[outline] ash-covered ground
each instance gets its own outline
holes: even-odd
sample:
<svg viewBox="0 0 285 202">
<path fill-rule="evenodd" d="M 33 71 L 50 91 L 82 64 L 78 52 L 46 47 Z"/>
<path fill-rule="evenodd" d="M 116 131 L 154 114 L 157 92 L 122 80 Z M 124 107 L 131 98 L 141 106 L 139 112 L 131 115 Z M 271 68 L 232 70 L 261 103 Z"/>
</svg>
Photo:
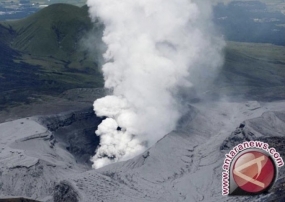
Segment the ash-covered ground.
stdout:
<svg viewBox="0 0 285 202">
<path fill-rule="evenodd" d="M 50 115 L 29 117 L 6 122 L 0 124 L 1 138 L 0 158 L 1 174 L 1 197 L 11 196 L 26 197 L 40 201 L 56 201 L 60 202 L 79 201 L 171 201 L 249 201 L 248 197 L 239 197 L 231 198 L 222 196 L 222 183 L 221 178 L 224 155 L 231 147 L 243 141 L 251 139 L 262 139 L 279 151 L 284 159 L 284 139 L 285 105 L 285 101 L 269 102 L 246 101 L 242 102 L 216 101 L 201 101 L 194 103 L 189 103 L 185 114 L 174 131 L 166 135 L 152 147 L 142 154 L 130 160 L 113 164 L 97 170 L 91 168 L 89 158 L 93 155 L 98 143 L 98 139 L 94 133 L 95 128 L 102 120 L 96 117 L 91 108 Z M 284 182 L 284 169 L 280 169 L 277 182 L 268 194 L 257 196 L 249 199 L 253 201 L 284 200 L 281 195 Z M 241 122 L 243 126 L 243 133 L 237 134 Z M 255 134 L 249 137 L 248 132 Z"/>
</svg>

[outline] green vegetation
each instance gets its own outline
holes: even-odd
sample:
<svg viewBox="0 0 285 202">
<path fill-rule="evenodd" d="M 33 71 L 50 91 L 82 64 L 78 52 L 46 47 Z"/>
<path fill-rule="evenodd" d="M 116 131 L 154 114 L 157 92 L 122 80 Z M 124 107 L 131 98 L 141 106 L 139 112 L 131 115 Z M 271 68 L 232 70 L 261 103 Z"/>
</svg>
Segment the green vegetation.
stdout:
<svg viewBox="0 0 285 202">
<path fill-rule="evenodd" d="M 86 0 L 49 0 L 51 1 L 45 0 L 30 0 L 31 3 L 39 3 L 41 5 L 47 5 L 61 3 L 66 3 L 78 6 L 82 6 L 86 4 Z"/>
<path fill-rule="evenodd" d="M 82 6 L 86 4 L 86 0 L 30 0 L 30 3 L 42 5 L 48 5 L 62 3 L 70 4 L 78 6 Z M 18 3 L 19 5 L 20 1 L 18 0 L 3 0 L 1 1 L 9 3 L 11 2 Z"/>
<path fill-rule="evenodd" d="M 219 76 L 216 81 L 216 86 L 211 90 L 218 94 L 225 94 L 231 96 L 243 98 L 247 99 L 268 100 L 285 99 L 285 93 L 285 47 L 268 44 L 244 43 L 228 42 L 225 52 L 225 63 Z"/>
<path fill-rule="evenodd" d="M 91 24 L 86 7 L 77 7 L 72 5 L 62 4 L 54 4 L 25 19 L 0 23 L 0 46 L 1 50 L 0 57 L 0 71 L 1 75 L 0 80 L 1 84 L 0 89 L 0 108 L 5 108 L 7 105 L 12 106 L 21 103 L 26 103 L 31 101 L 31 95 L 38 97 L 44 95 L 58 95 L 66 90 L 74 88 L 86 88 L 103 87 L 103 81 L 102 75 L 99 69 L 99 63 L 100 55 L 94 51 L 88 51 L 88 47 L 84 47 L 84 39 L 90 31 L 91 32 L 101 38 L 102 27 Z M 100 44 L 92 44 L 94 50 Z"/>
<path fill-rule="evenodd" d="M 3 23 L 3 25 L 13 30 L 16 34 L 12 42 L 12 48 L 27 53 L 31 54 L 34 56 L 52 56 L 58 59 L 67 59 L 73 54 L 77 54 L 77 50 L 79 47 L 79 41 L 86 32 L 91 29 L 92 25 L 89 19 L 88 14 L 85 9 L 66 4 L 54 4 L 25 19 Z"/>
</svg>

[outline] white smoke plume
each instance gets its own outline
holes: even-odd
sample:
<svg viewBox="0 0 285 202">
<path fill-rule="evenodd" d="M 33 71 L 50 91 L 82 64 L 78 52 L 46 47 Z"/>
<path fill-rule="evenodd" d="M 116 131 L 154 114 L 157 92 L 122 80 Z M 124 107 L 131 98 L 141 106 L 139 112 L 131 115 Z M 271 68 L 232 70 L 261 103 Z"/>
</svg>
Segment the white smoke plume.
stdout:
<svg viewBox="0 0 285 202">
<path fill-rule="evenodd" d="M 112 95 L 94 101 L 94 110 L 97 116 L 107 117 L 98 127 L 96 133 L 100 138 L 100 145 L 92 159 L 94 168 L 98 168 L 117 161 L 127 160 L 144 151 L 165 135 L 175 129 L 178 120 L 182 114 L 182 107 L 174 94 L 179 87 L 189 87 L 193 85 L 199 85 L 198 80 L 202 83 L 200 76 L 216 72 L 223 60 L 221 54 L 224 44 L 223 40 L 214 36 L 212 31 L 211 14 L 211 6 L 208 1 L 174 0 L 88 0 L 89 12 L 93 20 L 99 18 L 105 25 L 103 40 L 108 48 L 104 56 L 106 62 L 102 68 L 105 81 L 105 88 L 114 90 Z"/>
</svg>

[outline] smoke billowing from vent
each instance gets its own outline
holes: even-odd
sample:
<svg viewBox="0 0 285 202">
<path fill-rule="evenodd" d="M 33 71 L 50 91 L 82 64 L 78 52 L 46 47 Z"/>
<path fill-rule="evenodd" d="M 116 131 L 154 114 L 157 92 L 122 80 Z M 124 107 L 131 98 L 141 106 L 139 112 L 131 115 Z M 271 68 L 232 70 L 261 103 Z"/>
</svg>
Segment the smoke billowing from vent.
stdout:
<svg viewBox="0 0 285 202">
<path fill-rule="evenodd" d="M 174 0 L 88 0 L 89 12 L 94 21 L 98 16 L 105 26 L 103 41 L 108 48 L 104 56 L 106 62 L 103 66 L 103 71 L 105 82 L 105 87 L 113 90 L 113 94 L 94 101 L 94 109 L 98 117 L 107 117 L 98 127 L 96 133 L 100 138 L 100 146 L 92 159 L 94 168 L 99 168 L 113 162 L 129 159 L 142 152 L 176 127 L 176 124 L 182 113 L 181 105 L 174 95 L 179 87 L 188 87 L 203 84 L 215 73 L 222 62 L 221 52 L 225 42 L 213 36 L 211 20 L 211 6 L 208 1 Z"/>
</svg>

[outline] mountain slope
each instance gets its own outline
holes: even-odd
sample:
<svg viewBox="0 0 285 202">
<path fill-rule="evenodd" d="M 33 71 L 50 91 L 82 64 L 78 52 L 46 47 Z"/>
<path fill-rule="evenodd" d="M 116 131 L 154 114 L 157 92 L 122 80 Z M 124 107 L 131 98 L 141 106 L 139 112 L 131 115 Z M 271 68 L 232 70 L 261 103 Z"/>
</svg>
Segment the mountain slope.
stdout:
<svg viewBox="0 0 285 202">
<path fill-rule="evenodd" d="M 93 43 L 88 43 L 92 47 L 92 51 L 88 51 L 89 47 L 84 45 L 87 34 L 91 33 L 99 38 L 103 29 L 92 24 L 89 18 L 86 7 L 78 7 L 66 4 L 54 4 L 25 19 L 13 21 L 0 22 L 0 45 L 1 49 L 0 58 L 0 81 L 1 85 L 0 102 L 0 108 L 18 105 L 22 103 L 28 103 L 36 101 L 43 95 L 50 95 L 57 96 L 64 91 L 75 88 L 94 88 L 103 86 L 103 79 L 99 67 L 99 60 L 101 56 L 96 50 L 96 46 L 101 47 L 99 40 Z"/>
<path fill-rule="evenodd" d="M 183 118 L 183 122 L 179 125 L 176 130 L 168 134 L 147 151 L 140 155 L 130 160 L 113 164 L 97 170 L 94 170 L 75 175 L 63 181 L 56 186 L 54 197 L 54 202 L 67 201 L 73 192 L 77 193 L 77 201 L 114 201 L 118 202 L 125 201 L 142 202 L 146 201 L 155 202 L 173 201 L 177 202 L 202 201 L 257 201 L 261 198 L 265 201 L 273 200 L 278 201 L 284 200 L 284 196 L 278 194 L 285 190 L 279 182 L 284 183 L 284 166 L 280 170 L 278 180 L 271 193 L 248 198 L 242 197 L 237 197 L 231 198 L 222 196 L 222 167 L 225 155 L 230 150 L 224 151 L 220 151 L 221 143 L 226 139 L 235 143 L 229 149 L 241 142 L 233 142 L 238 138 L 230 134 L 244 119 L 247 133 L 251 132 L 257 136 L 253 137 L 257 140 L 263 140 L 280 152 L 283 158 L 285 157 L 284 148 L 284 117 L 285 113 L 284 102 L 266 103 L 260 104 L 256 102 L 239 103 L 233 102 L 217 102 L 215 103 L 199 103 L 189 108 L 188 114 Z M 260 124 L 268 121 L 268 116 L 275 117 L 283 117 L 283 119 L 270 119 L 274 122 L 267 125 Z M 65 192 L 59 192 L 66 186 L 70 188 Z M 272 135 L 267 133 L 268 127 L 272 131 Z M 254 130 L 254 125 L 259 127 L 259 131 Z M 268 110 L 274 110 L 271 112 L 265 112 Z M 255 108 L 257 104 L 260 108 Z M 279 133 L 278 137 L 275 136 Z"/>
<path fill-rule="evenodd" d="M 41 10 L 28 18 L 12 22 L 9 22 L 9 26 L 18 33 L 12 43 L 12 47 L 17 50 L 36 55 L 51 55 L 59 59 L 66 58 L 71 54 L 75 53 L 79 46 L 79 41 L 87 31 L 91 29 L 92 25 L 87 12 L 83 9 L 72 5 L 64 4 L 55 4 Z"/>
<path fill-rule="evenodd" d="M 216 80 L 214 85 L 210 87 L 213 94 L 226 95 L 235 99 L 271 100 L 284 99 L 285 97 L 285 47 L 268 44 L 240 43 L 234 42 L 227 42 L 227 46 L 225 52 L 225 62 Z"/>
</svg>

